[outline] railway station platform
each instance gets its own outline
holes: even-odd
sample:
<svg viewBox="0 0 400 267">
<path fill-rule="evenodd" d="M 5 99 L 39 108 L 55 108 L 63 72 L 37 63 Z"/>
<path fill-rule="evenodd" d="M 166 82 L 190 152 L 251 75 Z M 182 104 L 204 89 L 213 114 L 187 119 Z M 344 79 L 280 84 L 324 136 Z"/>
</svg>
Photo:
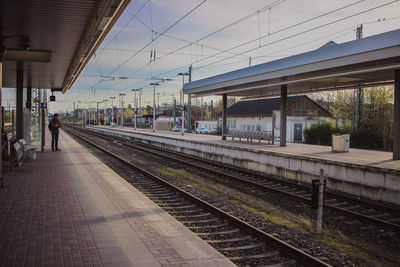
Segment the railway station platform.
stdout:
<svg viewBox="0 0 400 267">
<path fill-rule="evenodd" d="M 281 147 L 277 144 L 273 145 L 265 142 L 238 140 L 221 140 L 221 136 L 186 133 L 182 136 L 181 132 L 159 131 L 154 132 L 148 129 L 134 129 L 129 127 L 119 128 L 111 128 L 107 126 L 88 126 L 88 128 L 103 132 L 108 132 L 123 136 L 129 136 L 139 142 L 152 144 L 156 146 L 213 160 L 220 162 L 279 176 L 298 181 L 311 183 L 311 179 L 319 179 L 320 168 L 324 170 L 328 188 L 363 197 L 392 203 L 400 205 L 400 160 L 392 160 L 392 153 L 387 152 L 357 149 L 351 149 L 346 153 L 333 153 L 330 146 L 324 146 L 290 143 L 285 147 Z"/>
<path fill-rule="evenodd" d="M 229 260 L 190 231 L 132 186 L 64 132 L 61 132 L 59 141 L 62 152 L 51 152 L 49 146 L 33 161 L 27 161 L 20 167 L 4 175 L 5 188 L 0 189 L 0 266 L 235 266 Z"/>
</svg>

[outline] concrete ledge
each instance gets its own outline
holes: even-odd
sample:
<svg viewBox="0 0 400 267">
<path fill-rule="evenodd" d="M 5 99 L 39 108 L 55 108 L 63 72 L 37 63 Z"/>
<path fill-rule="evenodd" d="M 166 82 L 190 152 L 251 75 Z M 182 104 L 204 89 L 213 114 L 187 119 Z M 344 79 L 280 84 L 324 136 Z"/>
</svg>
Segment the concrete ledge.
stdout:
<svg viewBox="0 0 400 267">
<path fill-rule="evenodd" d="M 115 129 L 117 130 L 98 127 L 91 128 L 98 132 L 106 132 L 113 135 L 122 136 L 143 143 L 202 158 L 206 158 L 218 162 L 275 175 L 298 181 L 310 183 L 312 179 L 318 179 L 320 169 L 324 169 L 324 173 L 328 179 L 328 188 L 359 196 L 366 197 L 371 199 L 389 202 L 400 205 L 400 170 L 367 165 L 336 161 L 332 160 L 312 158 L 296 155 L 266 151 L 243 147 L 237 147 L 227 144 L 220 144 L 207 141 L 202 141 L 183 139 L 182 138 L 144 133 L 133 132 L 129 130 Z"/>
</svg>

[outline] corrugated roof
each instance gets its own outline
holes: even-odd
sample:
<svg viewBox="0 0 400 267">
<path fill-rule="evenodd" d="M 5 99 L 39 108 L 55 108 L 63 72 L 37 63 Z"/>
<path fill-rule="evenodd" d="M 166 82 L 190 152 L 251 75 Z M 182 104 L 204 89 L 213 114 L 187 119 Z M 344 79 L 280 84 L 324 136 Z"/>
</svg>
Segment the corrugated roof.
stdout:
<svg viewBox="0 0 400 267">
<path fill-rule="evenodd" d="M 298 92 L 307 92 L 314 90 L 351 85 L 352 86 L 366 83 L 393 79 L 392 72 L 388 73 L 388 71 L 399 67 L 400 47 L 400 30 L 396 30 L 340 44 L 320 48 L 316 50 L 265 63 L 233 71 L 185 84 L 183 88 L 184 93 L 203 94 L 219 94 L 227 92 L 231 95 L 246 96 L 246 94 L 234 94 L 244 89 L 248 92 L 247 96 L 257 95 L 262 88 L 272 92 L 264 95 L 277 95 L 280 84 L 289 84 L 289 93 Z M 249 91 L 255 88 L 258 90 Z"/>
</svg>

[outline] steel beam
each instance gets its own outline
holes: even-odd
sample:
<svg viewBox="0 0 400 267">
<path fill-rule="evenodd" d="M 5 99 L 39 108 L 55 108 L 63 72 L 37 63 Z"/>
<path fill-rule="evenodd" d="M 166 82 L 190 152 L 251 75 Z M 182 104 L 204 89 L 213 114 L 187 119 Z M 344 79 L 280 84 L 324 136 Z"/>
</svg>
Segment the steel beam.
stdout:
<svg viewBox="0 0 400 267">
<path fill-rule="evenodd" d="M 280 145 L 281 147 L 285 147 L 286 145 L 286 138 L 287 118 L 287 85 L 281 85 L 281 95 L 280 120 Z"/>
<path fill-rule="evenodd" d="M 16 135 L 17 139 L 23 139 L 24 137 L 24 128 L 23 130 L 24 124 L 23 111 L 24 89 L 23 87 L 24 77 L 23 62 L 17 62 L 17 66 L 16 81 L 17 85 L 16 92 L 16 109 L 17 113 L 16 124 Z"/>
<path fill-rule="evenodd" d="M 396 69 L 398 70 L 395 70 L 394 89 L 394 121 L 393 132 L 394 133 L 393 140 L 393 160 L 400 160 L 400 69 Z"/>
<path fill-rule="evenodd" d="M 227 94 L 223 94 L 222 97 L 222 140 L 226 140 L 227 128 Z"/>
</svg>

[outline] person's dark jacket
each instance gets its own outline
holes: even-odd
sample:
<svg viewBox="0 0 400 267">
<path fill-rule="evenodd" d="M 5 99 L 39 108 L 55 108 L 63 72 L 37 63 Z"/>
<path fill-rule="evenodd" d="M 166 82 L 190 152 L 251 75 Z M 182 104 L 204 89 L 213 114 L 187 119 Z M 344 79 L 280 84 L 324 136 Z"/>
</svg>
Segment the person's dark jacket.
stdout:
<svg viewBox="0 0 400 267">
<path fill-rule="evenodd" d="M 50 121 L 49 126 L 49 130 L 53 133 L 58 133 L 60 132 L 59 128 L 63 127 L 62 126 L 61 122 L 57 119 L 54 119 L 54 118 Z"/>
</svg>

